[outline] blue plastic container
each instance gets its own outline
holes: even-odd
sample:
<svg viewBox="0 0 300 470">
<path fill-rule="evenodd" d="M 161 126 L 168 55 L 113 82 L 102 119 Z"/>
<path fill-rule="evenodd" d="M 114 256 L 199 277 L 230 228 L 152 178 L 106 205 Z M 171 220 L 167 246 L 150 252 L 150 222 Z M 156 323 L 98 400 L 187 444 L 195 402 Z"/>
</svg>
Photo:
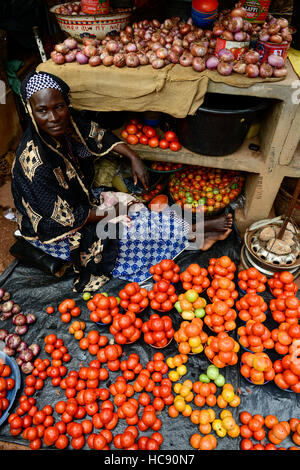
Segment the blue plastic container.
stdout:
<svg viewBox="0 0 300 470">
<path fill-rule="evenodd" d="M 15 385 L 14 389 L 8 391 L 6 395 L 6 397 L 9 401 L 9 405 L 7 409 L 5 410 L 0 419 L 0 426 L 5 422 L 9 415 L 9 411 L 13 404 L 16 397 L 17 392 L 20 388 L 21 384 L 21 377 L 20 370 L 15 360 L 11 357 L 10 357 L 1 351 L 0 352 L 0 361 L 10 366 L 11 370 L 11 374 L 9 377 L 14 379 L 15 381 Z"/>
<path fill-rule="evenodd" d="M 217 15 L 217 9 L 213 11 L 209 12 L 200 12 L 192 7 L 191 12 L 191 17 L 194 24 L 199 27 L 204 28 L 208 28 L 213 22 L 216 19 Z"/>
</svg>

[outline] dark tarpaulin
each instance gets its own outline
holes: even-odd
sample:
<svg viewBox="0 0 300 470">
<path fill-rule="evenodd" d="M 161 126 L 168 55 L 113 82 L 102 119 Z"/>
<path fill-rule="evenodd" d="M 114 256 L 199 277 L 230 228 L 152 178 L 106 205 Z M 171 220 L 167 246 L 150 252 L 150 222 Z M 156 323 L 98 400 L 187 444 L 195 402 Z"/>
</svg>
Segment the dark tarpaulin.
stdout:
<svg viewBox="0 0 300 470">
<path fill-rule="evenodd" d="M 73 277 L 70 273 L 60 280 L 45 274 L 36 269 L 14 262 L 0 278 L 0 285 L 11 293 L 15 302 L 19 303 L 25 313 L 33 312 L 37 315 L 37 322 L 30 326 L 24 339 L 27 343 L 38 342 L 42 348 L 39 358 L 49 357 L 43 349 L 45 335 L 52 333 L 63 339 L 73 359 L 66 365 L 69 371 L 87 364 L 96 357 L 80 349 L 77 340 L 68 332 L 69 324 L 65 324 L 60 321 L 59 314 L 47 315 L 45 310 L 48 305 L 58 306 L 63 299 L 72 297 L 83 311 L 78 319 L 86 322 L 86 331 L 97 328 L 100 333 L 112 337 L 107 326 L 99 326 L 89 320 L 89 313 L 81 294 L 72 292 Z M 237 421 L 240 411 L 247 410 L 251 413 L 274 414 L 281 420 L 287 420 L 294 416 L 300 418 L 299 399 L 295 394 L 279 390 L 273 382 L 263 386 L 254 386 L 241 377 L 238 365 L 234 367 L 227 367 L 220 372 L 226 376 L 226 382 L 232 383 L 235 388 L 241 391 L 241 405 L 237 408 L 229 408 Z M 192 450 L 189 441 L 190 436 L 198 431 L 198 427 L 186 417 L 170 418 L 168 414 L 168 407 L 158 414 L 162 421 L 161 432 L 164 438 L 161 450 Z M 237 265 L 242 241 L 235 229 L 226 241 L 216 243 L 208 252 L 185 251 L 176 260 L 182 271 L 193 261 L 206 268 L 210 258 L 228 255 Z M 48 404 L 54 406 L 57 401 L 66 399 L 64 392 L 60 387 L 53 387 L 50 379 L 46 379 L 43 389 L 34 394 L 39 409 Z M 202 352 L 200 355 L 190 356 L 187 365 L 188 373 L 182 377 L 181 382 L 187 379 L 194 381 L 198 380 L 200 373 L 205 372 L 210 363 Z M 131 345 L 123 345 L 123 360 L 132 352 L 138 353 L 144 368 L 157 350 L 144 343 L 143 334 L 139 341 Z M 234 439 L 229 437 L 221 438 L 216 436 L 218 441 L 217 450 L 239 450 L 241 438 Z M 9 432 L 7 420 L 0 428 L 0 440 L 13 442 L 19 444 L 28 444 L 20 436 L 12 437 Z M 116 296 L 126 282 L 118 279 L 113 279 L 102 290 Z M 170 345 L 162 350 L 166 358 L 179 353 L 174 339 Z M 106 383 L 100 382 L 100 387 L 108 387 L 121 372 L 109 372 L 109 378 Z M 114 435 L 123 431 L 127 427 L 125 420 L 120 420 L 113 431 Z M 175 328 L 178 329 L 181 319 L 174 309 L 170 314 Z M 0 327 L 12 330 L 11 319 L 1 322 Z M 142 320 L 147 320 L 152 312 L 148 309 L 142 313 Z M 23 393 L 21 388 L 11 412 L 14 412 L 18 405 L 18 397 Z M 151 280 L 143 284 L 147 289 L 153 284 Z M 282 445 L 286 447 L 292 445 L 288 438 Z M 218 418 L 221 411 L 216 405 L 214 409 Z M 149 430 L 138 435 L 150 435 L 153 431 Z M 54 411 L 55 423 L 61 419 Z M 26 376 L 22 374 L 23 386 Z M 213 335 L 205 326 L 204 330 Z M 192 409 L 197 408 L 192 401 Z M 232 334 L 236 339 L 236 331 Z M 177 288 L 177 293 L 183 291 Z M 83 449 L 88 449 L 87 443 Z M 114 446 L 110 444 L 112 451 Z"/>
</svg>

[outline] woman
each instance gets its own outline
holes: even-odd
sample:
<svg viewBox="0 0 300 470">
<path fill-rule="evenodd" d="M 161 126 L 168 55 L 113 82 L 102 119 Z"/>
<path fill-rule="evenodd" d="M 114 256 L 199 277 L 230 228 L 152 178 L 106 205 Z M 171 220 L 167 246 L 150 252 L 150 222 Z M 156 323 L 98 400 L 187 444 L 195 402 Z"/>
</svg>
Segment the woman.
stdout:
<svg viewBox="0 0 300 470">
<path fill-rule="evenodd" d="M 119 141 L 113 134 L 101 128 L 97 123 L 84 121 L 69 103 L 69 86 L 59 78 L 44 72 L 33 72 L 26 77 L 21 86 L 21 95 L 30 119 L 29 125 L 22 138 L 17 151 L 12 173 L 12 191 L 17 211 L 19 229 L 23 237 L 32 244 L 53 255 L 71 261 L 76 275 L 73 289 L 79 292 L 86 290 L 95 291 L 108 281 L 118 264 L 117 275 L 121 277 L 122 269 L 126 269 L 126 263 L 122 262 L 122 255 L 118 256 L 120 245 L 120 224 L 116 225 L 117 237 L 98 238 L 97 229 L 98 223 L 104 220 L 111 226 L 114 221 L 109 221 L 109 212 L 113 212 L 111 219 L 116 216 L 120 204 L 131 204 L 134 199 L 121 193 L 101 194 L 100 199 L 96 198 L 92 190 L 94 175 L 93 160 L 113 151 L 129 159 L 135 185 L 139 179 L 144 187 L 148 188 L 148 173 L 138 155 L 124 143 Z M 204 250 L 217 240 L 229 235 L 232 219 L 228 216 L 210 223 L 209 232 L 204 244 Z M 188 245 L 185 237 L 174 251 L 169 246 L 169 253 L 173 258 Z M 140 226 L 143 219 L 147 224 L 147 213 L 141 217 L 138 209 L 132 216 Z M 161 243 L 157 250 L 162 254 Z M 103 211 L 99 215 L 99 203 Z M 128 241 L 123 240 L 123 249 Z M 150 245 L 147 253 L 152 253 Z M 185 235 L 188 231 L 185 226 Z"/>
</svg>

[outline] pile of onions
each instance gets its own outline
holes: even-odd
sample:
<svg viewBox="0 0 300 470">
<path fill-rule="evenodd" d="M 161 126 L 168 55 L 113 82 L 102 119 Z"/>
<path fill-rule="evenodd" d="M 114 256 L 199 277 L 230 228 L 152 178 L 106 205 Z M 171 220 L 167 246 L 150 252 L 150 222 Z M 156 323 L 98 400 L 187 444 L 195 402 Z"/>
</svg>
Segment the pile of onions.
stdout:
<svg viewBox="0 0 300 470">
<path fill-rule="evenodd" d="M 55 8 L 54 12 L 58 14 L 72 15 L 73 16 L 86 14 L 82 12 L 81 8 L 81 4 L 76 3 L 72 2 L 68 2 Z"/>
<path fill-rule="evenodd" d="M 266 22 L 262 26 L 258 36 L 261 41 L 265 42 L 269 42 L 275 44 L 290 44 L 292 40 L 291 29 L 290 31 L 288 20 L 284 18 L 275 18 L 271 15 L 268 15 Z"/>
<path fill-rule="evenodd" d="M 255 30 L 254 25 L 245 20 L 246 11 L 242 6 L 237 6 L 230 11 L 225 10 L 220 13 L 216 21 L 214 22 L 213 29 L 214 36 L 223 39 L 231 41 L 244 42 L 250 41 L 251 37 Z"/>
<path fill-rule="evenodd" d="M 8 333 L 8 331 L 4 329 L 0 329 L 0 341 L 4 342 L 3 352 L 9 356 L 16 356 L 16 360 L 17 364 L 21 367 L 22 372 L 26 374 L 30 374 L 34 367 L 33 363 L 35 358 L 39 355 L 40 351 L 40 347 L 37 343 L 33 343 L 29 345 L 21 339 L 20 335 L 13 333 Z"/>
</svg>

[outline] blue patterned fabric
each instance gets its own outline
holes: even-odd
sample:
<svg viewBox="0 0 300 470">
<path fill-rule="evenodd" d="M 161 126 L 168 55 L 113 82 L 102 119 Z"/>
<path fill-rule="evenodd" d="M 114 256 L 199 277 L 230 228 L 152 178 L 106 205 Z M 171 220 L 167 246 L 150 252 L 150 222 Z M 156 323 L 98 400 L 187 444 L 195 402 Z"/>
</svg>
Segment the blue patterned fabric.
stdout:
<svg viewBox="0 0 300 470">
<path fill-rule="evenodd" d="M 31 244 L 37 248 L 41 249 L 43 251 L 52 256 L 63 260 L 69 261 L 71 260 L 69 242 L 67 238 L 53 243 L 44 244 L 38 240 L 30 241 Z"/>
</svg>

